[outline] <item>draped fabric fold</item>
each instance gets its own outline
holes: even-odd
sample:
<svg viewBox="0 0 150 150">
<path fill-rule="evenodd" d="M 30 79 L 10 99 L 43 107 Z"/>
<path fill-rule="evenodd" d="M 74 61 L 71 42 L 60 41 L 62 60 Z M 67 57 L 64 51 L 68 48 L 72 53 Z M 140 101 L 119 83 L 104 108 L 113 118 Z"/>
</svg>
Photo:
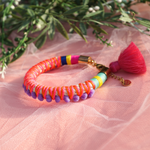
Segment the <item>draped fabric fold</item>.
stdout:
<svg viewBox="0 0 150 150">
<path fill-rule="evenodd" d="M 61 35 L 57 33 L 53 41 L 48 40 L 42 49 L 35 52 L 36 49 L 33 43 L 29 45 L 25 54 L 15 62 L 8 66 L 6 75 L 4 80 L 0 79 L 0 150 L 57 150 L 108 150 L 112 149 L 119 150 L 138 150 L 136 149 L 148 150 L 150 146 L 149 137 L 150 139 L 150 116 L 149 118 L 150 110 L 150 37 L 140 33 L 135 29 L 123 26 L 119 29 L 106 29 L 110 34 L 109 41 L 113 41 L 113 47 L 104 46 L 97 40 L 93 37 L 91 28 L 88 30 L 87 43 L 85 43 L 77 34 L 69 35 L 71 40 L 65 40 Z M 33 99 L 25 94 L 22 87 L 23 79 L 26 72 L 32 66 L 43 60 L 57 56 L 76 55 L 83 55 L 90 56 L 99 63 L 108 66 L 110 62 L 116 61 L 121 51 L 129 45 L 132 40 L 140 50 L 145 60 L 147 68 L 147 72 L 142 75 L 138 75 L 127 73 L 121 71 L 115 74 L 133 82 L 129 87 L 124 87 L 116 80 L 109 78 L 104 85 L 95 91 L 95 95 L 91 98 L 77 102 L 73 102 L 67 103 L 63 101 L 59 103 L 55 103 L 55 101 L 49 103 L 40 101 Z M 56 86 L 75 85 L 90 79 L 98 73 L 97 69 L 91 66 L 77 64 L 77 65 L 64 66 L 60 68 L 50 71 L 41 75 L 37 78 L 37 82 L 49 86 Z M 148 16 L 148 12 L 144 11 L 145 4 L 141 10 L 141 15 L 143 14 Z M 140 6 L 136 9 L 140 10 Z"/>
</svg>

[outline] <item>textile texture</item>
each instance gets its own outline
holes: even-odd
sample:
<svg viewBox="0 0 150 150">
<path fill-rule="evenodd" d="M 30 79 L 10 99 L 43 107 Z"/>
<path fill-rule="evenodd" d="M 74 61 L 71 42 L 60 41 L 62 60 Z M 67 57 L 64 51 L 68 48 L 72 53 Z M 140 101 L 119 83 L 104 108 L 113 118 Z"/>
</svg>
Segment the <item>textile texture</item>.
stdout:
<svg viewBox="0 0 150 150">
<path fill-rule="evenodd" d="M 109 41 L 113 41 L 113 47 L 103 46 L 92 34 L 92 29 L 89 29 L 87 37 L 88 43 L 86 43 L 76 34 L 70 34 L 70 40 L 65 40 L 58 32 L 53 41 L 48 40 L 42 49 L 36 51 L 36 48 L 33 43 L 29 45 L 24 55 L 16 61 L 8 66 L 6 75 L 4 80 L 0 78 L 0 150 L 83 150 L 149 150 L 150 146 L 150 116 L 149 118 L 150 110 L 150 37 L 139 33 L 136 29 L 129 27 L 121 26 L 121 29 L 114 29 L 106 28 L 106 30 L 109 34 Z M 99 63 L 109 66 L 110 63 L 118 59 L 119 54 L 129 45 L 132 40 L 140 50 L 145 60 L 147 68 L 147 72 L 141 76 L 120 71 L 115 74 L 133 82 L 129 87 L 123 87 L 119 81 L 110 78 L 105 82 L 103 86 L 97 89 L 93 97 L 89 99 L 76 102 L 67 103 L 63 101 L 57 103 L 54 101 L 50 103 L 45 102 L 41 102 L 30 97 L 23 91 L 22 85 L 24 76 L 28 69 L 39 62 L 56 56 L 75 55 L 83 55 L 90 56 Z M 91 66 L 78 64 L 76 65 L 64 66 L 58 69 L 53 70 L 43 74 L 37 78 L 37 82 L 49 86 L 75 85 L 90 79 L 98 73 L 98 70 Z M 141 16 L 150 19 L 149 11 L 145 11 L 150 8 L 145 4 L 134 7 L 136 10 L 141 12 Z M 11 36 L 14 37 L 15 33 Z"/>
</svg>

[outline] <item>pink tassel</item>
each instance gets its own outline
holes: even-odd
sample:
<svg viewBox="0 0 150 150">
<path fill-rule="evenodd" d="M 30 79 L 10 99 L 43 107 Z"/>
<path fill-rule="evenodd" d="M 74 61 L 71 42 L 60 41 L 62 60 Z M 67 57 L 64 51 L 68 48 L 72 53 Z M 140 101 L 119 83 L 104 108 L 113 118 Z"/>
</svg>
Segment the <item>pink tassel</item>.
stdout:
<svg viewBox="0 0 150 150">
<path fill-rule="evenodd" d="M 122 69 L 127 72 L 131 73 L 142 74 L 146 72 L 146 67 L 144 59 L 140 51 L 136 45 L 132 42 L 131 43 L 120 55 L 118 59 L 118 61 L 112 62 L 109 66 L 111 71 L 114 73 L 121 69 Z"/>
</svg>

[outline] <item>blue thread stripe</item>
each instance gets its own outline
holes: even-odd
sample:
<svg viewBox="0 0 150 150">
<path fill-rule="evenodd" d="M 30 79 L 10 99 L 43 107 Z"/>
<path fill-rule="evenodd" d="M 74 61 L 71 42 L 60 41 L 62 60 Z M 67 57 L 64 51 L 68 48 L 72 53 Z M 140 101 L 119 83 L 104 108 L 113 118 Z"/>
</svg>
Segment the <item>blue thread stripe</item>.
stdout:
<svg viewBox="0 0 150 150">
<path fill-rule="evenodd" d="M 66 58 L 66 56 L 61 56 L 61 61 L 62 65 L 67 65 Z"/>
</svg>

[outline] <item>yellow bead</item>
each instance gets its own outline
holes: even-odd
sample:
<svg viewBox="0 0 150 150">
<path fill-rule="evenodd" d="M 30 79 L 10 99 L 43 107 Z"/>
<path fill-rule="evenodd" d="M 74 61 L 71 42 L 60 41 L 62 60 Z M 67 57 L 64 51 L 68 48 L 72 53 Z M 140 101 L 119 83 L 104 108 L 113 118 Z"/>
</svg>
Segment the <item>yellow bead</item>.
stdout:
<svg viewBox="0 0 150 150">
<path fill-rule="evenodd" d="M 67 65 L 71 65 L 71 55 L 67 55 L 66 58 Z"/>
<path fill-rule="evenodd" d="M 101 87 L 103 84 L 103 79 L 102 81 L 101 77 L 97 76 L 92 77 L 97 79 L 99 83 L 99 87 Z"/>
</svg>

